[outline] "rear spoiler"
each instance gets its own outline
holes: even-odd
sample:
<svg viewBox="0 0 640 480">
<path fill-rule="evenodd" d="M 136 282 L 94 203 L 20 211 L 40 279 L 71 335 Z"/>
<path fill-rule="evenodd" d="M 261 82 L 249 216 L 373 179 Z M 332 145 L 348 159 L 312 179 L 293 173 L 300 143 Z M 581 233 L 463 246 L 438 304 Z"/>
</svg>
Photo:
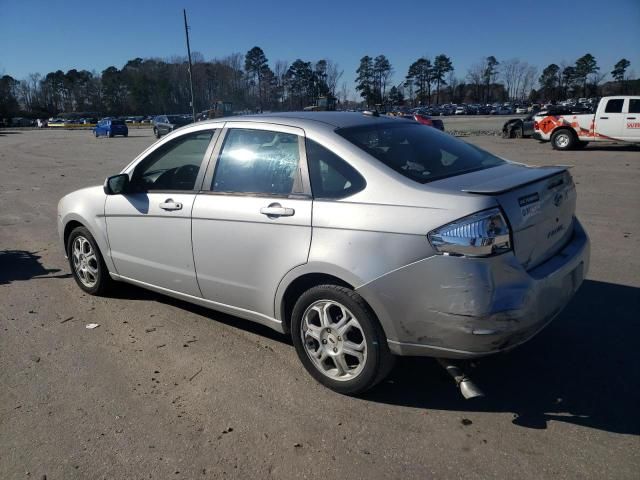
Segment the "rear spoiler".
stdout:
<svg viewBox="0 0 640 480">
<path fill-rule="evenodd" d="M 557 175 L 568 170 L 571 166 L 553 166 L 549 167 L 525 167 L 518 171 L 510 175 L 502 176 L 489 181 L 463 188 L 462 191 L 470 193 L 481 194 L 498 194 L 507 192 L 528 184 L 534 183 L 541 180 Z"/>
</svg>

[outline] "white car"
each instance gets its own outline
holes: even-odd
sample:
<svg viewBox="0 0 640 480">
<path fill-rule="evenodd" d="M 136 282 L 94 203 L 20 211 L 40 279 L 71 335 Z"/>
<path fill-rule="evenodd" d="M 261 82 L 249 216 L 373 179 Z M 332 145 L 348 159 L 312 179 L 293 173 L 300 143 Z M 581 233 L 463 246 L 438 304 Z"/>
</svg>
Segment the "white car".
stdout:
<svg viewBox="0 0 640 480">
<path fill-rule="evenodd" d="M 516 114 L 526 114 L 528 110 L 527 107 L 519 106 L 521 107 L 517 107 L 515 111 Z"/>
</svg>

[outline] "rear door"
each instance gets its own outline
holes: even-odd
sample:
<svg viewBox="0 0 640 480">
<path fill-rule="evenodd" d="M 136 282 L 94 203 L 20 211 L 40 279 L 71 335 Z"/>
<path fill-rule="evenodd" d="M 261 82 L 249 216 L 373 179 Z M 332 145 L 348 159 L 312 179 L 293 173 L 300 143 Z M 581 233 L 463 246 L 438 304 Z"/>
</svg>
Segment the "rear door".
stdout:
<svg viewBox="0 0 640 480">
<path fill-rule="evenodd" d="M 606 102 L 603 109 L 602 105 L 598 110 L 596 117 L 596 136 L 611 139 L 620 139 L 623 134 L 623 130 L 626 114 L 623 113 L 623 109 L 625 101 L 625 98 L 610 98 L 604 101 Z"/>
<path fill-rule="evenodd" d="M 624 109 L 625 115 L 625 120 L 623 128 L 622 137 L 625 141 L 640 142 L 640 97 L 627 98 Z"/>
<path fill-rule="evenodd" d="M 193 252 L 196 265 L 198 282 L 204 298 L 217 303 L 273 317 L 275 292 L 280 281 L 291 269 L 307 262 L 311 239 L 311 222 L 312 202 L 307 172 L 303 130 L 285 126 L 246 122 L 227 122 L 223 141 L 214 154 L 215 162 L 210 165 L 202 191 L 195 200 L 192 217 Z"/>
</svg>

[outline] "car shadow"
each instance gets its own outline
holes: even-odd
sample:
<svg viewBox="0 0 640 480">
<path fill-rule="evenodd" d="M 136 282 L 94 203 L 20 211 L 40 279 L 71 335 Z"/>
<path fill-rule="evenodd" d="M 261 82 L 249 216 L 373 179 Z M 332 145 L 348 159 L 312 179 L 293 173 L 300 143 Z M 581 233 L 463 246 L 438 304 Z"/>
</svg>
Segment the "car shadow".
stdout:
<svg viewBox="0 0 640 480">
<path fill-rule="evenodd" d="M 0 129 L 0 136 L 5 135 L 21 134 L 24 132 L 16 131 L 11 131 Z"/>
<path fill-rule="evenodd" d="M 41 256 L 37 255 L 38 252 L 30 252 L 22 250 L 0 250 L 0 285 L 8 284 L 15 281 L 21 281 L 34 279 L 55 278 L 70 278 L 71 274 L 50 275 L 54 273 L 60 272 L 60 269 L 48 269 L 43 266 L 40 261 Z"/>
<path fill-rule="evenodd" d="M 180 309 L 188 311 L 195 314 L 223 324 L 243 330 L 286 344 L 292 345 L 289 336 L 277 332 L 270 328 L 255 322 L 204 307 L 165 295 L 130 284 L 121 283 L 109 295 L 110 297 L 125 300 L 135 300 L 154 301 Z"/>
<path fill-rule="evenodd" d="M 509 353 L 486 358 L 478 362 L 476 367 L 467 370 L 468 375 L 483 389 L 487 397 L 464 401 L 448 374 L 435 361 L 425 358 L 401 358 L 387 381 L 363 397 L 370 401 L 421 408 L 465 412 L 507 412 L 513 414 L 513 424 L 528 428 L 545 429 L 551 420 L 613 432 L 640 435 L 640 351 L 638 347 L 640 336 L 640 289 L 616 284 L 586 280 L 568 307 L 537 337 Z"/>
<path fill-rule="evenodd" d="M 584 147 L 583 151 L 601 151 L 624 152 L 640 152 L 640 147 L 634 144 L 616 144 L 608 145 L 594 144 L 590 144 Z"/>
<path fill-rule="evenodd" d="M 398 358 L 394 369 L 385 381 L 359 398 L 365 401 L 432 410 L 457 411 L 469 416 L 474 412 L 512 413 L 512 424 L 527 428 L 546 429 L 549 421 L 558 421 L 611 432 L 640 435 L 640 416 L 636 413 L 640 402 L 640 368 L 638 344 L 640 329 L 637 313 L 640 309 L 640 289 L 598 281 L 586 280 L 570 304 L 545 330 L 529 342 L 508 353 L 489 357 L 467 364 L 466 372 L 484 391 L 486 397 L 469 400 L 463 398 L 444 369 L 431 358 Z M 291 345 L 290 338 L 262 325 L 130 285 L 124 285 L 112 294 L 113 298 L 154 301 L 179 308 L 224 324 Z"/>
</svg>

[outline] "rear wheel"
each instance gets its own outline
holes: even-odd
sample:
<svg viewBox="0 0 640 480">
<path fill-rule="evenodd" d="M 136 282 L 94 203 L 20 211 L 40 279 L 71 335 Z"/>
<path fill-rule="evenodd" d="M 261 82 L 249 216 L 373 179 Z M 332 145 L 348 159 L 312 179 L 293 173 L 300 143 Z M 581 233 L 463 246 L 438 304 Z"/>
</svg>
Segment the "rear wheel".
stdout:
<svg viewBox="0 0 640 480">
<path fill-rule="evenodd" d="M 569 150 L 573 148 L 576 144 L 576 140 L 575 136 L 573 132 L 567 129 L 562 129 L 555 131 L 551 138 L 552 147 L 557 150 Z"/>
<path fill-rule="evenodd" d="M 389 350 L 384 333 L 374 313 L 358 293 L 345 287 L 334 285 L 320 285 L 307 290 L 298 300 L 293 308 L 291 334 L 296 351 L 305 368 L 318 382 L 339 393 L 352 395 L 361 393 L 373 387 L 388 374 L 394 363 L 394 358 Z"/>
<path fill-rule="evenodd" d="M 113 286 L 113 281 L 109 274 L 100 251 L 91 233 L 84 227 L 77 227 L 71 233 L 67 241 L 67 251 L 70 267 L 75 280 L 79 287 L 84 291 L 93 295 L 101 295 L 107 292 Z"/>
<path fill-rule="evenodd" d="M 161 135 L 160 134 L 157 128 L 154 127 L 153 129 L 153 133 L 156 138 L 159 139 Z"/>
<path fill-rule="evenodd" d="M 519 139 L 523 138 L 523 128 L 521 127 L 517 127 L 514 131 L 514 137 Z"/>
</svg>

